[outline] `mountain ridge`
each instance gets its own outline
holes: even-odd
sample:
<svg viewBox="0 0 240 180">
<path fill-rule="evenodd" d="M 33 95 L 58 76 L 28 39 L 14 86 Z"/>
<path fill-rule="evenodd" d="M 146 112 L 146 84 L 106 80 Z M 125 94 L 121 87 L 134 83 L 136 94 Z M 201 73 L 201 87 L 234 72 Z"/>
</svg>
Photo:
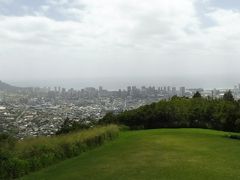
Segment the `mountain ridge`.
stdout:
<svg viewBox="0 0 240 180">
<path fill-rule="evenodd" d="M 23 89 L 23 88 L 11 85 L 0 80 L 0 91 L 11 92 L 15 92 Z"/>
</svg>

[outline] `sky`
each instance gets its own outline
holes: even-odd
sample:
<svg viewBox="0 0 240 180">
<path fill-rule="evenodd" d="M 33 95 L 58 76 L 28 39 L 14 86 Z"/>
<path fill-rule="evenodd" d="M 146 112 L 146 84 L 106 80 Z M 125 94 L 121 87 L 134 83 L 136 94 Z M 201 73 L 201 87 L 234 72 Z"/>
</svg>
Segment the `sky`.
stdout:
<svg viewBox="0 0 240 180">
<path fill-rule="evenodd" d="M 234 0 L 115 0 L 0 0 L 0 79 L 20 85 L 48 85 L 59 84 L 63 86 L 90 86 L 104 85 L 110 88 L 119 88 L 128 84 L 145 85 L 158 84 L 178 86 L 184 85 L 194 87 L 230 87 L 240 82 L 240 1 Z"/>
</svg>

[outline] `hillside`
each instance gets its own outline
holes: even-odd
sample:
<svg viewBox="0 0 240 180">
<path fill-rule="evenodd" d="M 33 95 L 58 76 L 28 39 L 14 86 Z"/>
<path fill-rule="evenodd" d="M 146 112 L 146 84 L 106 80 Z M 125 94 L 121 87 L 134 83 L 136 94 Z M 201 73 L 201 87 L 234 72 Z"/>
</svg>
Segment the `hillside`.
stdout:
<svg viewBox="0 0 240 180">
<path fill-rule="evenodd" d="M 92 151 L 90 151 L 79 156 L 43 170 L 29 175 L 23 178 L 23 180 L 33 179 L 37 180 L 44 179 L 56 179 L 60 180 L 69 179 L 92 179 L 96 180 L 119 179 L 137 179 L 141 180 L 160 179 L 175 179 L 179 180 L 196 179 L 202 180 L 203 179 L 240 179 L 240 141 L 230 139 L 224 136 L 229 134 L 221 131 L 197 129 L 156 129 L 154 130 L 147 130 L 122 132 L 118 139 Z"/>
<path fill-rule="evenodd" d="M 16 92 L 22 89 L 24 88 L 22 88 L 13 86 L 4 82 L 3 83 L 0 79 L 0 91 L 12 92 Z"/>
</svg>

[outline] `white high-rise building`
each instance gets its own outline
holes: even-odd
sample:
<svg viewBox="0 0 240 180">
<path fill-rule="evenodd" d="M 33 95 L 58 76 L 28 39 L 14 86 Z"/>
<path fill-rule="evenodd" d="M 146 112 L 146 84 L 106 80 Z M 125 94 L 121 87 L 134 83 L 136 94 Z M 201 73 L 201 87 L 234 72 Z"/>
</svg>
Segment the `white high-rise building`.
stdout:
<svg viewBox="0 0 240 180">
<path fill-rule="evenodd" d="M 185 87 L 180 87 L 180 90 L 179 95 L 182 97 L 186 96 L 185 95 Z"/>
<path fill-rule="evenodd" d="M 172 87 L 172 95 L 177 95 L 177 91 L 176 87 Z"/>
</svg>

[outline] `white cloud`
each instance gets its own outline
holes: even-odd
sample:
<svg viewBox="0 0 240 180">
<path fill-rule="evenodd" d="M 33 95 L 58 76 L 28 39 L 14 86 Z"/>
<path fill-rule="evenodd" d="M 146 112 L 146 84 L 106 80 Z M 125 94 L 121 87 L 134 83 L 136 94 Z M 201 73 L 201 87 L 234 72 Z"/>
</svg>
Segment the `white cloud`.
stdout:
<svg viewBox="0 0 240 180">
<path fill-rule="evenodd" d="M 240 36 L 240 11 L 218 9 L 210 6 L 211 11 L 202 15 L 216 23 L 208 27 L 204 27 L 198 13 L 196 5 L 197 0 L 152 0 L 148 1 L 140 0 L 117 0 L 113 1 L 105 0 L 52 0 L 45 4 L 40 6 L 35 16 L 27 14 L 23 16 L 0 16 L 1 23 L 0 26 L 0 47 L 3 51 L 0 54 L 0 63 L 4 60 L 5 67 L 14 62 L 20 62 L 24 61 L 27 64 L 25 69 L 38 69 L 38 67 L 48 67 L 42 72 L 38 72 L 35 76 L 43 77 L 54 76 L 69 76 L 73 77 L 90 76 L 94 77 L 109 76 L 132 76 L 140 76 L 144 74 L 155 76 L 170 74 L 190 76 L 206 74 L 224 74 L 232 72 L 237 73 L 236 64 L 240 65 L 238 61 L 239 56 Z M 63 18 L 57 20 L 49 15 L 48 12 L 58 12 Z M 5 76 L 11 76 L 11 71 L 6 71 L 0 67 L 0 75 Z M 59 73 L 65 68 L 69 69 L 64 73 Z M 22 74 L 29 75 L 28 71 L 21 72 Z M 20 72 L 15 68 L 12 71 Z M 51 70 L 55 72 L 48 75 Z M 58 59 L 62 64 L 56 62 Z"/>
<path fill-rule="evenodd" d="M 8 4 L 12 3 L 13 0 L 0 0 L 0 5 L 1 3 L 4 4 Z"/>
</svg>

